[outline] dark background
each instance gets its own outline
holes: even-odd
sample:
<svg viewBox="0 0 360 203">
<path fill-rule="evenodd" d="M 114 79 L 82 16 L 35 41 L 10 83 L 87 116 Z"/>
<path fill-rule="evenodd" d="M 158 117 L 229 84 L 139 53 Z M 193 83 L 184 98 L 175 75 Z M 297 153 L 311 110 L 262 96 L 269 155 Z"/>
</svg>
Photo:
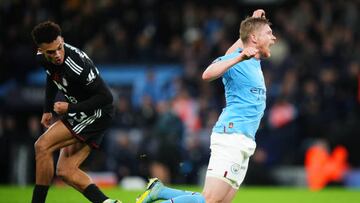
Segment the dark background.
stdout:
<svg viewBox="0 0 360 203">
<path fill-rule="evenodd" d="M 201 80 L 202 71 L 217 57 L 222 55 L 238 39 L 240 22 L 258 8 L 264 9 L 272 24 L 273 33 L 277 38 L 277 44 L 272 47 L 272 58 L 261 62 L 267 85 L 267 109 L 257 136 L 257 150 L 250 165 L 248 183 L 261 184 L 277 184 L 270 172 L 263 178 L 264 170 L 270 171 L 279 167 L 303 167 L 305 151 L 314 143 L 324 142 L 330 152 L 337 145 L 344 145 L 349 153 L 348 161 L 350 168 L 360 167 L 360 111 L 360 74 L 359 1 L 334 0 L 292 1 L 223 1 L 101 0 L 96 1 L 84 0 L 51 1 L 33 0 L 1 0 L 0 5 L 0 157 L 0 183 L 32 183 L 34 171 L 33 144 L 43 131 L 39 123 L 41 118 L 44 89 L 42 70 L 36 65 L 35 58 L 36 48 L 32 42 L 30 32 L 34 25 L 45 20 L 53 20 L 63 28 L 64 41 L 85 51 L 97 66 L 111 87 L 115 98 L 116 116 L 100 151 L 94 152 L 83 166 L 92 171 L 113 171 L 119 179 L 131 175 L 146 177 L 156 174 L 156 162 L 168 171 L 168 181 L 176 183 L 197 183 L 203 168 L 207 163 L 209 152 L 209 137 L 212 127 L 224 104 L 223 88 L 220 79 L 208 84 Z"/>
</svg>

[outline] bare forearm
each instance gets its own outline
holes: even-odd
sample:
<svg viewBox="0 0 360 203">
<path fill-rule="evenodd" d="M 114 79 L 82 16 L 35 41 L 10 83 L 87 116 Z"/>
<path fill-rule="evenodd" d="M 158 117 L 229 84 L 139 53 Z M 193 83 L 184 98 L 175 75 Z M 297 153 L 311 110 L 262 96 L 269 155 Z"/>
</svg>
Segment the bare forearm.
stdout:
<svg viewBox="0 0 360 203">
<path fill-rule="evenodd" d="M 217 60 L 207 67 L 207 69 L 203 72 L 202 79 L 206 81 L 211 81 L 216 79 L 220 77 L 230 68 L 236 64 L 242 61 L 247 60 L 251 58 L 256 56 L 258 54 L 258 50 L 254 47 L 246 47 L 240 52 L 234 52 L 232 53 L 219 58 Z"/>
<path fill-rule="evenodd" d="M 206 81 L 211 81 L 216 79 L 220 77 L 230 68 L 237 63 L 242 61 L 242 57 L 240 53 L 239 55 L 231 59 L 225 60 L 221 60 L 217 62 L 213 63 L 207 67 L 207 69 L 203 72 L 202 79 Z"/>
</svg>

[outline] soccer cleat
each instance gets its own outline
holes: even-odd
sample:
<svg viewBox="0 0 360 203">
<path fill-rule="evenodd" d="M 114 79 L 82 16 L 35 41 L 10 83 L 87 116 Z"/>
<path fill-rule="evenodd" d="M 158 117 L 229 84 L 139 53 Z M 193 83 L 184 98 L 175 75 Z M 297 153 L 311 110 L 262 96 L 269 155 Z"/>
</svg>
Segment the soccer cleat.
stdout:
<svg viewBox="0 0 360 203">
<path fill-rule="evenodd" d="M 145 192 L 143 193 L 136 199 L 136 203 L 150 203 L 159 199 L 158 196 L 159 193 L 163 187 L 163 185 L 159 179 L 157 178 L 154 178 L 150 179 Z"/>
<path fill-rule="evenodd" d="M 119 200 L 116 200 L 108 199 L 103 202 L 104 203 L 123 203 Z"/>
</svg>

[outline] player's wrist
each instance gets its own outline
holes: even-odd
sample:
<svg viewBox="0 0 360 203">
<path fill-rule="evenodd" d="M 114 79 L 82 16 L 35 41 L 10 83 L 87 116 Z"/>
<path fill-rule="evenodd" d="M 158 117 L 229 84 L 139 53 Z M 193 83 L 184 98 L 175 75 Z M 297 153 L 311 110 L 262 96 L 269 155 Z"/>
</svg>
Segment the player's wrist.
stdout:
<svg viewBox="0 0 360 203">
<path fill-rule="evenodd" d="M 250 57 L 246 56 L 243 52 L 239 54 L 239 57 L 238 62 L 240 62 L 248 59 Z"/>
</svg>

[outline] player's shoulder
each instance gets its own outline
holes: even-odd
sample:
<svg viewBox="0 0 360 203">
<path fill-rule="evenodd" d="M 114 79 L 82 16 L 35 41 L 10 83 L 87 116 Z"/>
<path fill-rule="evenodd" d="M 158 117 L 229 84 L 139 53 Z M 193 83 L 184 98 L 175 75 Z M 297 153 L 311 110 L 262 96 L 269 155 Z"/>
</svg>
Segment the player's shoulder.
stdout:
<svg viewBox="0 0 360 203">
<path fill-rule="evenodd" d="M 64 45 L 66 54 L 64 63 L 68 68 L 67 70 L 76 75 L 81 75 L 82 72 L 87 69 L 91 68 L 92 64 L 91 60 L 89 58 L 86 54 L 86 53 L 81 50 L 80 49 L 69 44 L 65 43 Z"/>
<path fill-rule="evenodd" d="M 78 48 L 69 44 L 65 43 L 64 44 L 66 55 L 76 60 L 79 60 L 84 61 L 85 59 L 88 60 L 89 58 L 86 53 L 81 50 Z"/>
<path fill-rule="evenodd" d="M 253 57 L 248 60 L 246 60 L 250 67 L 251 66 L 258 68 L 261 67 L 261 59 L 258 59 L 254 57 Z"/>
<path fill-rule="evenodd" d="M 232 52 L 226 54 L 216 59 L 213 63 L 221 60 L 227 60 L 232 59 L 238 56 L 242 51 L 242 49 L 240 48 L 238 48 Z"/>
</svg>

